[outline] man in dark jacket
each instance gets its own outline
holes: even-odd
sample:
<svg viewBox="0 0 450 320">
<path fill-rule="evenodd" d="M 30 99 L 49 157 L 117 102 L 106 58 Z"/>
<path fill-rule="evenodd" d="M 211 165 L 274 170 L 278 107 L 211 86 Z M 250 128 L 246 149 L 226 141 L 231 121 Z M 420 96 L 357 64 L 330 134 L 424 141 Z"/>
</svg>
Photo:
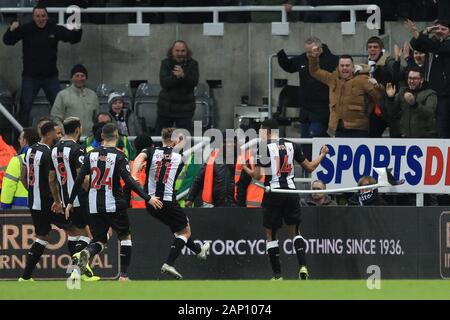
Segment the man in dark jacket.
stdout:
<svg viewBox="0 0 450 320">
<path fill-rule="evenodd" d="M 60 90 L 57 66 L 58 41 L 69 42 L 73 44 L 81 42 L 82 30 L 69 30 L 48 20 L 48 13 L 45 7 L 38 6 L 33 9 L 33 21 L 24 25 L 20 26 L 18 22 L 13 22 L 4 35 L 3 42 L 7 45 L 14 45 L 21 40 L 23 45 L 23 59 L 22 90 L 20 102 L 19 120 L 23 126 L 29 125 L 29 116 L 33 101 L 41 88 L 44 90 L 45 94 L 51 105 L 53 105 L 57 94 Z"/>
<path fill-rule="evenodd" d="M 408 82 L 408 87 L 401 88 L 397 94 L 395 94 L 395 88 L 389 83 L 386 88 L 387 96 L 387 106 L 392 116 L 392 121 L 391 126 L 397 126 L 401 137 L 408 138 L 432 138 L 436 137 L 435 113 L 437 102 L 437 98 L 436 94 L 425 81 L 423 74 L 419 67 L 412 67 L 408 72 L 407 80 Z"/>
<path fill-rule="evenodd" d="M 167 54 L 167 58 L 162 61 L 160 71 L 160 82 L 162 89 L 159 95 L 158 104 L 157 132 L 160 132 L 162 128 L 171 127 L 175 125 L 175 127 L 191 130 L 192 126 L 192 120 L 195 110 L 195 103 L 194 90 L 198 83 L 199 79 L 199 70 L 198 63 L 192 57 L 192 52 L 184 41 L 177 40 L 169 50 Z"/>
<path fill-rule="evenodd" d="M 411 42 L 411 46 L 416 50 L 431 54 L 431 67 L 428 80 L 431 88 L 437 93 L 438 101 L 436 112 L 437 131 L 440 138 L 450 138 L 450 127 L 448 124 L 450 121 L 450 21 L 438 21 L 432 26 L 427 28 L 420 33 L 413 22 L 408 20 L 406 23 L 406 27 L 413 36 Z"/>
<path fill-rule="evenodd" d="M 299 56 L 289 59 L 284 50 L 279 51 L 277 55 L 279 64 L 282 69 L 287 72 L 292 73 L 298 72 L 300 81 L 299 101 L 301 125 L 301 137 L 305 138 L 318 137 L 328 137 L 327 133 L 329 117 L 329 98 L 328 87 L 324 84 L 312 77 L 309 72 L 308 65 L 309 54 L 314 46 L 321 48 L 321 52 L 319 62 L 321 69 L 331 72 L 335 71 L 339 61 L 339 56 L 333 55 L 326 44 L 322 44 L 321 40 L 315 37 L 311 37 L 305 41 L 305 52 Z M 305 155 L 311 160 L 311 148 L 304 148 Z"/>
<path fill-rule="evenodd" d="M 193 183 L 186 199 L 185 206 L 187 207 L 191 207 L 193 203 L 202 190 L 202 199 L 204 207 L 212 206 L 217 207 L 224 207 L 235 206 L 234 195 L 235 188 L 234 181 L 235 167 L 236 159 L 229 159 L 232 154 L 235 158 L 235 141 L 232 139 L 228 139 L 223 146 L 214 150 L 207 161 L 201 168 Z M 227 160 L 233 160 L 233 163 L 227 163 Z"/>
<path fill-rule="evenodd" d="M 337 206 L 337 205 L 336 201 L 332 200 L 328 194 L 324 193 L 314 193 L 303 199 L 302 198 L 300 202 L 301 206 Z M 322 190 L 326 190 L 326 184 L 321 180 L 316 180 L 312 182 L 311 186 L 311 190 L 315 190 L 319 191 Z"/>
</svg>

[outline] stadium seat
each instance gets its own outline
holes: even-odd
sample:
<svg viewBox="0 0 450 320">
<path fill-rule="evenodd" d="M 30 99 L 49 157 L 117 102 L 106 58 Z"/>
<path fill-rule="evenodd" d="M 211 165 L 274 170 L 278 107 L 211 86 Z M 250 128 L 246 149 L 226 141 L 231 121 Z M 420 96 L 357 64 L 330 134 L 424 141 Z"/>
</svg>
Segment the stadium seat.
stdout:
<svg viewBox="0 0 450 320">
<path fill-rule="evenodd" d="M 99 102 L 99 112 L 109 112 L 108 99 L 109 94 L 113 92 L 117 92 L 121 94 L 124 98 L 125 105 L 124 107 L 129 109 L 133 109 L 133 97 L 131 89 L 129 84 L 110 84 L 102 83 L 98 85 L 96 91 Z"/>
<path fill-rule="evenodd" d="M 50 103 L 46 97 L 44 91 L 41 89 L 35 99 L 33 103 L 32 108 L 30 112 L 29 118 L 33 122 L 30 124 L 34 127 L 36 126 L 39 119 L 39 118 L 44 117 L 49 117 L 50 115 L 51 110 L 52 106 L 51 107 Z"/>
<path fill-rule="evenodd" d="M 213 117 L 214 101 L 210 95 L 209 85 L 203 83 L 199 83 L 194 92 L 195 97 L 196 107 L 193 119 L 193 121 L 202 121 L 202 125 L 204 129 L 210 128 L 213 124 L 212 121 Z"/>
<path fill-rule="evenodd" d="M 13 116 L 15 112 L 14 107 L 14 101 L 11 93 L 6 87 L 0 86 L 0 102 Z M 11 123 L 0 113 L 0 129 L 7 128 L 11 127 Z"/>
<path fill-rule="evenodd" d="M 136 95 L 134 109 L 138 118 L 143 119 L 145 124 L 146 129 L 148 133 L 153 134 L 156 126 L 157 110 L 157 105 L 159 93 L 161 91 L 161 87 L 159 84 L 155 84 L 141 83 L 136 91 Z"/>
</svg>

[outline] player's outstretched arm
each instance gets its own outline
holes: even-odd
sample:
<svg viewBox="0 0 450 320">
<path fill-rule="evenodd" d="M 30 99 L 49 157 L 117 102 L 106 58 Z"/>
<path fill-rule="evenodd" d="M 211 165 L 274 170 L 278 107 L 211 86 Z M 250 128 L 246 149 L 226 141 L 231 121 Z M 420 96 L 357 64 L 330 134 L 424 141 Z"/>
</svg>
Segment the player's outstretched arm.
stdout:
<svg viewBox="0 0 450 320">
<path fill-rule="evenodd" d="M 244 165 L 243 166 L 243 170 L 254 179 L 259 180 L 262 178 L 261 169 L 261 167 L 256 165 L 255 164 L 254 170 L 251 170 L 246 164 Z"/>
<path fill-rule="evenodd" d="M 144 164 L 144 163 L 147 159 L 147 154 L 143 152 L 141 152 L 135 159 L 133 165 L 131 169 L 131 177 L 132 175 L 133 179 L 138 180 L 138 173 L 140 169 Z"/>
<path fill-rule="evenodd" d="M 309 159 L 304 160 L 301 164 L 303 168 L 309 172 L 313 172 L 319 165 L 320 163 L 329 151 L 327 146 L 325 144 L 321 149 L 320 156 L 315 159 L 311 161 L 307 160 Z"/>
</svg>

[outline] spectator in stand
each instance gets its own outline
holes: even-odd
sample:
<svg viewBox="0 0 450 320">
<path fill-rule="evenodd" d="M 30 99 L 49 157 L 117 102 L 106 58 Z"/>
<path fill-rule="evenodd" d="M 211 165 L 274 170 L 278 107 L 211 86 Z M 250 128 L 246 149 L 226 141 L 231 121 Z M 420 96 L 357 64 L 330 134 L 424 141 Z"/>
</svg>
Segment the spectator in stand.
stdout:
<svg viewBox="0 0 450 320">
<path fill-rule="evenodd" d="M 384 86 L 388 83 L 394 82 L 394 71 L 395 59 L 389 55 L 389 53 L 385 50 L 383 41 L 378 37 L 375 36 L 368 39 L 367 44 L 367 50 L 368 56 L 367 65 L 363 65 L 363 72 L 368 72 L 370 78 L 376 80 L 376 82 Z M 382 136 L 390 121 L 388 113 L 385 106 L 385 97 L 376 98 L 369 96 L 370 103 L 372 104 L 371 109 L 374 111 L 370 113 L 370 129 L 369 133 L 370 137 L 378 138 Z"/>
<path fill-rule="evenodd" d="M 101 134 L 103 126 L 107 123 L 111 123 L 113 120 L 111 115 L 107 112 L 100 112 L 94 120 L 94 124 L 92 128 L 93 135 L 88 136 L 84 142 L 84 146 L 87 153 L 102 144 Z M 136 151 L 126 136 L 122 135 L 119 135 L 119 139 L 117 140 L 116 147 L 121 150 L 130 161 L 135 159 L 136 155 Z"/>
<path fill-rule="evenodd" d="M 54 117 L 57 122 L 62 123 L 67 118 L 71 116 L 79 118 L 81 121 L 83 128 L 85 128 L 87 134 L 91 134 L 91 129 L 93 125 L 93 120 L 99 109 L 99 102 L 96 93 L 92 90 L 86 87 L 86 82 L 88 78 L 88 73 L 85 67 L 80 64 L 76 64 L 71 71 L 71 78 L 72 84 L 67 88 L 59 92 L 57 96 L 51 112 L 51 116 Z"/>
<path fill-rule="evenodd" d="M 430 88 L 437 92 L 438 102 L 436 112 L 436 117 L 438 136 L 445 139 L 450 138 L 450 126 L 448 125 L 450 121 L 450 22 L 441 20 L 436 21 L 433 26 L 428 27 L 420 33 L 414 22 L 409 20 L 404 24 L 408 30 L 412 35 L 411 46 L 416 50 L 426 53 L 431 53 L 432 55 L 429 78 Z"/>
<path fill-rule="evenodd" d="M 378 192 L 378 189 L 370 188 L 362 189 L 355 193 L 348 201 L 348 206 L 387 206 L 387 202 L 383 198 Z M 373 177 L 369 176 L 363 176 L 358 182 L 358 186 L 368 186 L 375 185 L 377 182 Z"/>
<path fill-rule="evenodd" d="M 27 208 L 28 204 L 28 191 L 20 180 L 22 167 L 22 163 L 24 163 L 24 158 L 29 147 L 40 141 L 40 137 L 36 129 L 32 128 L 24 128 L 20 135 L 18 140 L 21 148 L 18 155 L 13 157 L 9 162 L 1 186 L 1 191 L 0 208 L 3 209 Z"/>
<path fill-rule="evenodd" d="M 192 120 L 195 110 L 195 106 L 194 88 L 198 85 L 199 77 L 199 70 L 198 63 L 192 57 L 192 53 L 185 41 L 176 40 L 168 51 L 166 59 L 162 60 L 160 71 L 160 81 L 162 89 L 158 97 L 157 125 L 156 132 L 161 132 L 162 128 L 174 127 L 191 130 L 193 124 Z"/>
<path fill-rule="evenodd" d="M 124 99 L 122 95 L 116 92 L 114 92 L 109 95 L 108 99 L 108 103 L 110 108 L 109 112 L 116 124 L 118 128 L 120 134 L 126 136 L 138 136 L 144 134 L 144 126 L 133 111 L 127 108 L 124 108 Z"/>
<path fill-rule="evenodd" d="M 319 62 L 320 48 L 314 45 L 309 60 L 309 71 L 312 76 L 325 84 L 329 86 L 329 99 L 330 115 L 328 127 L 328 132 L 331 136 L 360 138 L 369 136 L 369 118 L 372 111 L 366 103 L 368 96 L 377 99 L 381 99 L 384 94 L 384 87 L 373 78 L 369 78 L 368 75 L 355 73 L 355 68 L 353 58 L 348 55 L 341 56 L 339 61 L 338 70 L 332 73 L 320 68 Z"/>
<path fill-rule="evenodd" d="M 326 44 L 322 44 L 321 40 L 316 37 L 310 37 L 305 42 L 305 52 L 299 56 L 289 59 L 284 50 L 279 51 L 277 55 L 279 64 L 282 69 L 287 72 L 292 73 L 298 72 L 300 85 L 298 106 L 300 107 L 301 135 L 302 138 L 322 137 L 328 137 L 327 133 L 329 117 L 329 108 L 328 87 L 310 75 L 308 67 L 308 61 L 314 46 L 320 48 L 319 62 L 320 68 L 329 72 L 335 71 L 339 61 L 339 57 L 331 53 L 331 52 Z M 303 147 L 305 155 L 308 159 L 311 159 L 311 145 Z"/>
<path fill-rule="evenodd" d="M 234 175 L 236 159 L 234 159 L 233 163 L 226 163 L 227 155 L 235 155 L 235 143 L 234 139 L 230 139 L 225 134 L 225 142 L 222 147 L 219 147 L 213 151 L 205 164 L 201 168 L 193 183 L 186 199 L 185 206 L 190 208 L 202 190 L 203 207 L 215 206 L 213 207 L 224 207 L 235 206 L 234 195 Z"/>
<path fill-rule="evenodd" d="M 40 6 L 33 8 L 33 21 L 24 25 L 20 26 L 18 22 L 13 22 L 4 35 L 3 42 L 7 45 L 13 45 L 22 40 L 23 52 L 23 63 L 22 84 L 19 113 L 19 121 L 24 126 L 29 125 L 29 115 L 34 100 L 41 87 L 52 106 L 60 89 L 57 66 L 58 41 L 69 42 L 73 44 L 81 42 L 82 30 L 69 30 L 50 21 L 49 22 L 47 8 Z"/>
<path fill-rule="evenodd" d="M 336 201 L 332 200 L 330 196 L 325 193 L 314 193 L 305 198 L 301 199 L 301 205 L 304 206 L 337 206 L 337 205 Z M 322 190 L 326 190 L 326 186 L 324 182 L 321 180 L 316 180 L 312 182 L 311 186 L 311 190 L 315 190 L 319 191 Z"/>
<path fill-rule="evenodd" d="M 399 128 L 400 136 L 406 138 L 435 138 L 437 135 L 435 121 L 435 114 L 437 103 L 437 96 L 425 80 L 422 72 L 419 67 L 411 67 L 407 74 L 408 87 L 401 88 L 396 95 L 396 88 L 390 82 L 387 86 L 386 90 L 388 98 L 387 101 L 387 107 L 390 111 L 393 117 L 393 121 Z"/>
</svg>

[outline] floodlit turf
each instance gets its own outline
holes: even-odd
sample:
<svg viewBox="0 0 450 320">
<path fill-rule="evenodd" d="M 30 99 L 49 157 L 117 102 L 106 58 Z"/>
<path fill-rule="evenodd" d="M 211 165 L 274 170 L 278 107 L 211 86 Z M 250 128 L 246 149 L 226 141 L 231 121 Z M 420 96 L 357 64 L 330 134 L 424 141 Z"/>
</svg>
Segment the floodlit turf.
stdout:
<svg viewBox="0 0 450 320">
<path fill-rule="evenodd" d="M 286 300 L 321 299 L 450 299 L 450 282 L 445 280 L 421 281 L 403 281 L 381 280 L 381 290 L 369 290 L 366 285 L 366 281 L 327 281 L 312 280 L 308 281 L 132 281 L 128 282 L 104 281 L 93 283 L 87 283 L 81 282 L 81 290 L 68 290 L 64 281 L 37 281 L 33 283 L 23 283 L 7 281 L 0 282 L 0 299 L 127 299 L 200 300 L 226 300 L 230 299 L 235 300 L 249 299 L 262 300 L 275 300 L 282 299 Z"/>
</svg>

